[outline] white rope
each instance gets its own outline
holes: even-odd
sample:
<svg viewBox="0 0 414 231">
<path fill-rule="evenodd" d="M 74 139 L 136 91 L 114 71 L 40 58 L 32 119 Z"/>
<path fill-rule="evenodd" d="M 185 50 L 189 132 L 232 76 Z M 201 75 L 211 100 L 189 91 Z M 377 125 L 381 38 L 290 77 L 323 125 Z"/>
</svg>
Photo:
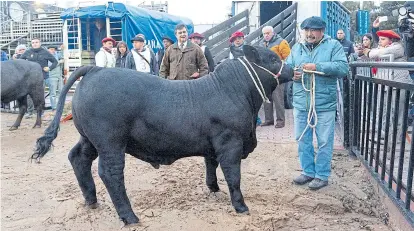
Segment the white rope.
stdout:
<svg viewBox="0 0 414 231">
<path fill-rule="evenodd" d="M 282 63 L 279 71 L 278 74 L 275 74 L 265 68 L 254 63 L 253 64 L 257 67 L 267 72 L 273 76 L 274 76 L 274 77 L 276 80 L 278 85 L 280 85 L 279 80 L 280 79 L 278 79 L 281 74 L 282 71 L 284 66 L 284 62 L 282 59 Z"/>
<path fill-rule="evenodd" d="M 260 80 L 257 75 L 257 74 L 253 68 L 252 68 L 256 76 L 257 80 L 261 86 L 261 89 L 257 84 L 257 83 L 248 67 L 247 66 L 242 60 L 239 56 L 238 60 L 241 62 L 248 72 L 255 86 L 258 91 L 264 102 L 270 103 L 269 99 L 266 96 L 266 94 L 264 90 Z M 248 61 L 246 62 L 250 64 Z"/>
<path fill-rule="evenodd" d="M 260 88 L 265 96 L 266 96 L 264 88 L 259 78 L 257 73 L 251 64 L 246 58 L 244 55 L 243 58 L 247 63 L 253 71 L 258 82 L 259 82 Z M 267 97 L 266 99 L 268 100 Z M 270 101 L 269 102 L 270 104 Z"/>
<path fill-rule="evenodd" d="M 256 81 L 253 76 L 246 64 L 244 63 L 240 57 L 238 59 L 244 66 L 248 72 L 252 80 L 256 87 L 264 102 L 269 103 L 270 103 L 270 101 L 266 96 L 266 94 L 263 86 L 257 73 L 249 61 L 243 56 L 243 58 L 247 63 L 253 71 L 257 80 L 257 82 Z M 259 68 L 265 71 L 273 76 L 276 80 L 278 85 L 280 85 L 278 77 L 280 76 L 284 66 L 284 64 L 283 60 L 279 71 L 276 75 L 267 69 L 255 63 L 252 64 Z M 258 81 L 260 88 L 259 87 L 257 84 Z"/>
<path fill-rule="evenodd" d="M 297 141 L 300 141 L 303 137 L 308 128 L 314 129 L 316 126 L 318 122 L 318 118 L 316 110 L 315 93 L 316 86 L 315 85 L 315 74 L 324 75 L 324 73 L 322 72 L 315 71 L 303 70 L 301 82 L 303 87 L 305 91 L 309 92 L 310 96 L 310 103 L 308 115 L 307 120 L 307 125 L 301 135 Z M 304 79 L 305 73 L 311 74 L 310 83 L 310 89 L 305 88 Z M 312 118 L 314 121 L 313 125 L 312 123 Z"/>
</svg>

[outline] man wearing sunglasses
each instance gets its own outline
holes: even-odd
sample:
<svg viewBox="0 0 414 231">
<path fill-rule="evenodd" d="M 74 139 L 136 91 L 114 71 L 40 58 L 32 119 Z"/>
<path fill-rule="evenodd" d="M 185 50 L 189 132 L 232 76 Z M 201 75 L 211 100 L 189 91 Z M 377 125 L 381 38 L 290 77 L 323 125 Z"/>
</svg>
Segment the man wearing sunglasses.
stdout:
<svg viewBox="0 0 414 231">
<path fill-rule="evenodd" d="M 188 32 L 186 26 L 182 24 L 178 24 L 175 29 L 175 35 L 177 39 L 177 42 L 170 46 L 166 51 L 162 61 L 159 74 L 161 77 L 173 80 L 189 80 L 198 78 L 208 74 L 208 63 L 201 48 L 197 45 L 188 40 Z"/>
</svg>

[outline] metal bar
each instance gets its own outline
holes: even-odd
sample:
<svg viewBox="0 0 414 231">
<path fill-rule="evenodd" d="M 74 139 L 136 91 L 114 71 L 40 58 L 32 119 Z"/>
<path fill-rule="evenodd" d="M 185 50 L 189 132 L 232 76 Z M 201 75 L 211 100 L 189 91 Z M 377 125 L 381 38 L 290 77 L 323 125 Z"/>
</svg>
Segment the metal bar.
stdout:
<svg viewBox="0 0 414 231">
<path fill-rule="evenodd" d="M 408 210 L 410 210 L 410 205 L 412 198 L 412 192 L 413 174 L 414 155 L 414 132 L 412 132 L 411 137 L 411 143 L 410 154 L 408 170 L 407 182 L 406 197 L 405 204 L 405 208 Z M 412 127 L 414 127 L 414 122 L 413 120 Z"/>
<path fill-rule="evenodd" d="M 395 98 L 394 102 L 395 104 L 393 123 L 392 140 L 391 151 L 390 170 L 390 175 L 388 185 L 389 188 L 392 189 L 392 185 L 394 173 L 394 163 L 396 147 L 397 129 L 398 117 L 399 103 L 400 93 L 400 89 L 397 89 L 396 91 Z"/>
<path fill-rule="evenodd" d="M 385 178 L 386 164 L 388 148 L 389 134 L 389 128 L 391 112 L 392 94 L 392 88 L 388 86 L 387 89 L 387 100 L 386 119 L 384 131 L 384 136 L 383 159 L 381 176 L 381 180 L 384 180 Z M 389 179 L 392 183 L 392 179 L 390 177 Z"/>
<path fill-rule="evenodd" d="M 402 113 L 403 113 L 402 122 L 401 142 L 400 149 L 399 164 L 398 169 L 397 184 L 396 195 L 399 200 L 401 197 L 402 179 L 402 175 L 404 166 L 404 162 L 405 146 L 406 140 L 405 136 L 407 131 L 407 122 L 409 98 L 409 91 L 406 91 L 405 94 L 404 104 Z M 399 105 L 399 100 L 398 103 Z"/>
<path fill-rule="evenodd" d="M 374 171 L 378 173 L 378 170 L 380 162 L 381 162 L 379 156 L 380 158 L 380 152 L 381 152 L 380 148 L 381 144 L 382 125 L 384 102 L 384 97 L 385 93 L 384 89 L 385 87 L 384 85 L 380 85 L 380 100 L 379 104 L 378 121 L 377 142 L 376 153 L 375 151 L 376 156 L 375 159 L 375 167 Z M 381 161 L 386 163 L 386 160 L 384 159 Z"/>
<path fill-rule="evenodd" d="M 352 67 L 367 67 L 371 68 L 374 67 L 388 69 L 399 69 L 410 70 L 414 70 L 414 62 L 351 62 L 349 65 Z"/>
<path fill-rule="evenodd" d="M 363 99 L 362 101 L 363 95 L 363 82 L 359 80 L 356 80 L 354 81 L 358 83 L 358 98 L 356 99 L 357 105 L 358 111 L 357 109 L 358 116 L 356 117 L 357 121 L 357 147 L 360 148 L 361 146 L 361 139 L 362 125 L 361 127 L 362 121 L 361 116 L 363 104 L 362 106 Z"/>
<path fill-rule="evenodd" d="M 370 157 L 369 166 L 373 167 L 372 166 L 374 158 L 374 154 L 375 136 L 376 127 L 377 105 L 378 89 L 378 85 L 374 83 L 373 95 L 373 99 L 369 98 L 370 102 L 373 100 L 372 117 L 372 121 L 371 138 Z M 380 143 L 380 140 L 377 140 L 378 143 Z M 376 162 L 378 162 L 378 159 L 376 159 Z"/>
<path fill-rule="evenodd" d="M 364 105 L 362 120 L 362 131 L 361 129 L 362 134 L 360 154 L 363 155 L 365 151 L 364 151 L 366 135 L 366 122 L 367 108 L 365 104 L 360 104 L 363 105 Z M 364 103 L 366 102 L 367 88 L 368 83 L 367 82 L 363 82 L 363 92 L 362 97 L 364 97 L 364 100 L 362 100 L 362 103 Z"/>
<path fill-rule="evenodd" d="M 366 128 L 368 131 L 366 132 L 365 145 L 366 146 L 365 151 L 365 161 L 368 161 L 369 153 L 369 147 L 368 149 L 369 141 L 369 137 L 370 131 L 369 133 L 370 127 L 370 116 L 371 112 L 372 96 L 372 82 L 370 82 L 369 81 L 367 91 L 368 89 L 368 96 L 366 102 L 368 103 L 367 112 L 366 122 L 367 124 Z M 372 156 L 372 153 L 371 154 Z"/>
</svg>

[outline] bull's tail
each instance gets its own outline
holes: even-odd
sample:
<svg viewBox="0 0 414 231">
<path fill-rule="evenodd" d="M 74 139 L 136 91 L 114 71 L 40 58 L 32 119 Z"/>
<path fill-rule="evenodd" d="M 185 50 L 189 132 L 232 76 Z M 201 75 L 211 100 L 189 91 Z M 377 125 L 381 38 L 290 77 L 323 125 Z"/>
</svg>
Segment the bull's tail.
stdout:
<svg viewBox="0 0 414 231">
<path fill-rule="evenodd" d="M 79 77 L 84 76 L 95 66 L 82 66 L 73 72 L 67 81 L 60 94 L 57 106 L 56 113 L 52 122 L 45 131 L 43 136 L 37 139 L 35 152 L 32 154 L 31 159 L 36 159 L 38 160 L 46 154 L 49 150 L 52 144 L 52 142 L 57 136 L 59 128 L 60 120 L 62 115 L 66 97 L 66 95 L 72 86 Z"/>
</svg>

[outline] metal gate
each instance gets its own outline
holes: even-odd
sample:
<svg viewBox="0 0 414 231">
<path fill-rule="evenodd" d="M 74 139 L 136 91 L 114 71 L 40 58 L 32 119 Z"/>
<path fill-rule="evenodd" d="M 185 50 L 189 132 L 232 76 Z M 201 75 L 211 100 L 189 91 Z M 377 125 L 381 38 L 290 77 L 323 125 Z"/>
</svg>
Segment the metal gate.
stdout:
<svg viewBox="0 0 414 231">
<path fill-rule="evenodd" d="M 344 117 L 349 123 L 349 127 L 344 127 L 350 143 L 349 151 L 360 159 L 390 198 L 401 211 L 414 228 L 414 211 L 412 191 L 414 159 L 414 144 L 412 128 L 414 124 L 408 124 L 408 112 L 410 100 L 410 96 L 414 91 L 414 82 L 393 79 L 399 75 L 409 78 L 408 70 L 414 70 L 414 63 L 388 62 L 354 62 L 350 64 L 352 70 L 349 87 L 344 89 L 349 92 L 349 113 Z"/>
</svg>

